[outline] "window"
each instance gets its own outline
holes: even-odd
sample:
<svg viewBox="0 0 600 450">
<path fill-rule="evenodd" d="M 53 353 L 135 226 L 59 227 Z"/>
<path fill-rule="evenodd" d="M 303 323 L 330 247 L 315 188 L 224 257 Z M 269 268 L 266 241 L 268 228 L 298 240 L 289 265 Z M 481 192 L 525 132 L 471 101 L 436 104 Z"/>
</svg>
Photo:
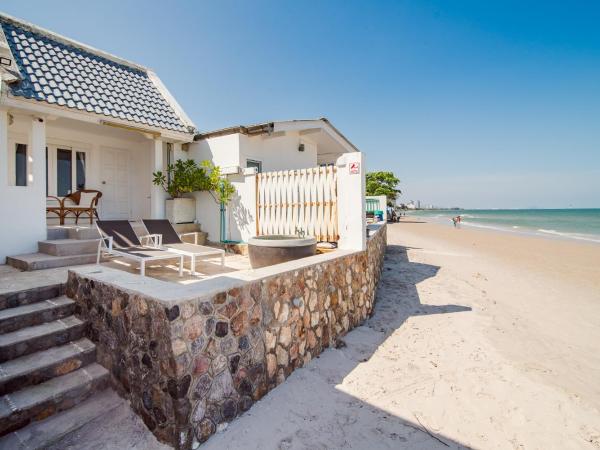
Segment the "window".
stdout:
<svg viewBox="0 0 600 450">
<path fill-rule="evenodd" d="M 17 143 L 15 146 L 15 186 L 27 186 L 27 145 Z"/>
<path fill-rule="evenodd" d="M 63 149 L 57 148 L 57 172 L 56 170 L 57 177 L 57 195 L 61 197 L 68 195 L 72 190 L 72 151 L 67 149 Z"/>
<path fill-rule="evenodd" d="M 59 147 L 54 145 L 49 145 L 46 149 L 46 177 L 47 195 L 63 197 L 78 190 L 86 189 L 88 181 L 88 174 L 87 170 L 90 162 L 90 154 L 85 150 L 77 149 L 66 146 Z"/>
<path fill-rule="evenodd" d="M 247 159 L 246 163 L 246 167 L 249 168 L 254 167 L 257 169 L 257 173 L 261 173 L 262 171 L 262 162 L 257 160 Z"/>
</svg>

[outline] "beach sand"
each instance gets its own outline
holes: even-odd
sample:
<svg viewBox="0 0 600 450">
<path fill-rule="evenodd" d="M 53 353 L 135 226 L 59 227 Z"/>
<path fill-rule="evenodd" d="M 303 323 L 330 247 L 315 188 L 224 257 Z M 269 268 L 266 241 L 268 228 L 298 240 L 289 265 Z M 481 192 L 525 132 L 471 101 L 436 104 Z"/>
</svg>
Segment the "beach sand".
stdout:
<svg viewBox="0 0 600 450">
<path fill-rule="evenodd" d="M 498 449 L 599 449 L 600 441 L 600 245 L 521 236 L 497 232 L 424 223 L 411 219 L 388 227 L 388 251 L 373 318 L 344 337 L 345 347 L 327 350 L 307 366 L 294 372 L 287 380 L 201 446 L 205 449 L 326 449 L 343 448 L 366 449 L 436 449 L 459 448 Z M 137 417 L 126 408 L 109 419 L 90 423 L 54 448 L 128 448 L 161 449 Z"/>
<path fill-rule="evenodd" d="M 414 221 L 388 226 L 388 255 L 373 318 L 344 337 L 347 347 L 328 350 L 305 368 L 297 371 L 284 383 L 204 445 L 204 449 L 241 448 L 358 448 L 431 448 L 600 449 L 600 245 L 522 236 Z"/>
</svg>

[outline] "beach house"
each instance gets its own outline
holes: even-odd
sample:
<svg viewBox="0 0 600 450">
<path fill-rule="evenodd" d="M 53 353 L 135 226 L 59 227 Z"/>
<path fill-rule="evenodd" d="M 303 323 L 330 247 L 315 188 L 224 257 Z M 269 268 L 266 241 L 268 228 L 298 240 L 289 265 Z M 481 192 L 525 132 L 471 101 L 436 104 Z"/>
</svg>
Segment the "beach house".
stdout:
<svg viewBox="0 0 600 450">
<path fill-rule="evenodd" d="M 386 222 L 366 226 L 364 155 L 326 119 L 277 121 L 200 133 L 152 70 L 0 13 L 0 263 L 8 262 L 0 274 L 0 448 L 42 448 L 98 416 L 119 401 L 112 388 L 123 397 L 157 439 L 179 449 L 195 448 L 237 416 L 367 318 L 372 312 L 386 244 Z M 179 160 L 212 161 L 235 187 L 233 201 L 221 206 L 206 192 L 188 193 L 181 203 L 192 204 L 192 221 L 173 221 L 178 226 L 202 227 L 213 241 L 243 241 L 260 234 L 246 256 L 184 241 L 168 221 L 138 221 L 173 216 L 175 208 L 162 187 L 154 184 L 154 175 Z M 196 273 L 196 256 L 203 259 L 201 274 Z"/>
<path fill-rule="evenodd" d="M 2 214 L 2 244 L 0 248 L 0 264 L 7 256 L 36 252 L 39 241 L 46 239 L 47 230 L 46 209 L 46 196 L 63 197 L 76 191 L 97 190 L 103 194 L 97 208 L 99 216 L 106 219 L 164 218 L 165 192 L 152 185 L 152 172 L 163 168 L 169 156 L 194 139 L 196 127 L 154 72 L 149 69 L 2 13 L 0 17 L 0 71 L 1 75 L 0 116 L 0 210 Z"/>
<path fill-rule="evenodd" d="M 197 211 L 196 216 L 201 225 L 203 231 L 207 232 L 210 240 L 246 241 L 252 236 L 257 235 L 256 224 L 258 199 L 255 173 L 279 172 L 335 165 L 341 156 L 348 153 L 359 154 L 359 150 L 337 129 L 325 118 L 310 120 L 299 120 L 277 121 L 245 126 L 236 126 L 195 135 L 194 143 L 189 146 L 188 157 L 198 160 L 209 160 L 221 168 L 221 172 L 227 176 L 237 190 L 232 202 L 227 207 L 224 215 L 220 215 L 220 207 L 207 192 L 195 193 Z"/>
</svg>

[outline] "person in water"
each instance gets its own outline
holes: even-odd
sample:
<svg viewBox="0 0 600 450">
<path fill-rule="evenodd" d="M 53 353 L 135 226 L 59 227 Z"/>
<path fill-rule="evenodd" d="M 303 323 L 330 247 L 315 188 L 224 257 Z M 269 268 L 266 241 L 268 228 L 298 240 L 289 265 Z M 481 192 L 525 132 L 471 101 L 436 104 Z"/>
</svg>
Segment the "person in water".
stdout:
<svg viewBox="0 0 600 450">
<path fill-rule="evenodd" d="M 461 216 L 459 215 L 457 216 L 452 218 L 453 223 L 455 228 L 459 226 L 461 222 Z"/>
</svg>

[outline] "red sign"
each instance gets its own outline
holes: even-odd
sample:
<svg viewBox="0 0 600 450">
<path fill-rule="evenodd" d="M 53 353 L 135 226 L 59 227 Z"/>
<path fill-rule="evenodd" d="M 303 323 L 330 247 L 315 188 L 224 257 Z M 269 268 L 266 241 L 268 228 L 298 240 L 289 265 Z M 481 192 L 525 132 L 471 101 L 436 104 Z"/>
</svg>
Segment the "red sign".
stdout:
<svg viewBox="0 0 600 450">
<path fill-rule="evenodd" d="M 352 174 L 359 174 L 360 172 L 360 163 L 358 162 L 351 162 L 349 166 L 349 173 Z"/>
</svg>

